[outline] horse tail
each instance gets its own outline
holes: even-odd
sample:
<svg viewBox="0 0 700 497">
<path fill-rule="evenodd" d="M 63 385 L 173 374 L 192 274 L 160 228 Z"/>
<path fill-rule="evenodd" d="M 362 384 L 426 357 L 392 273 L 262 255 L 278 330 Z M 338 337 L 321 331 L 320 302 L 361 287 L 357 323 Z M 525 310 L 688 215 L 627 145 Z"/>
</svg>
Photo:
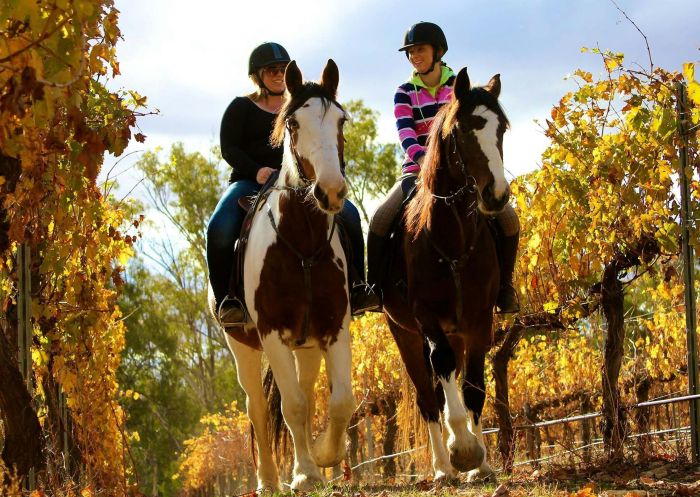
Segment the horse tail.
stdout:
<svg viewBox="0 0 700 497">
<path fill-rule="evenodd" d="M 281 405 L 281 395 L 274 378 L 271 367 L 268 365 L 266 369 L 263 384 L 264 392 L 267 400 L 269 425 L 268 428 L 269 438 L 275 453 L 279 456 L 285 453 L 288 441 L 289 434 L 282 414 Z"/>
</svg>

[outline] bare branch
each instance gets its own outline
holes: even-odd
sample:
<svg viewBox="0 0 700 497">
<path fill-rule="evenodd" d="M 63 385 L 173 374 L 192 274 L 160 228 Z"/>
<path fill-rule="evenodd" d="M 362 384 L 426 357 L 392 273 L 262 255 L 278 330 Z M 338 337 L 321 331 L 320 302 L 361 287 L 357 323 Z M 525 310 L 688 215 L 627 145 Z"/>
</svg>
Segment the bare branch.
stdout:
<svg viewBox="0 0 700 497">
<path fill-rule="evenodd" d="M 650 48 L 647 37 L 633 20 L 627 15 L 625 11 L 622 10 L 614 0 L 610 0 L 620 13 L 622 13 L 627 20 L 634 26 L 641 35 L 644 38 L 647 50 L 650 66 L 650 73 L 653 73 L 654 66 L 651 54 Z"/>
</svg>

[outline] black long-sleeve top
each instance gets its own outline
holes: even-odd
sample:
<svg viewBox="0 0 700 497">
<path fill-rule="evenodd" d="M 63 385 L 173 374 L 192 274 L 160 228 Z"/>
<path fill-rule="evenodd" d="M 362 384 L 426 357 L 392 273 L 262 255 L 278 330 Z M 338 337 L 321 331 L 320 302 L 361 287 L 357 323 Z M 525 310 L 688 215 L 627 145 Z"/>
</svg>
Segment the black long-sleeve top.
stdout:
<svg viewBox="0 0 700 497">
<path fill-rule="evenodd" d="M 282 147 L 272 147 L 269 142 L 271 132 L 277 115 L 266 111 L 260 108 L 247 97 L 237 97 L 230 103 L 225 112 L 221 123 L 220 138 L 221 152 L 223 157 L 232 168 L 229 181 L 232 182 L 243 179 L 247 179 L 255 181 L 257 172 L 261 167 L 271 167 L 279 170 L 281 166 L 283 152 Z"/>
</svg>

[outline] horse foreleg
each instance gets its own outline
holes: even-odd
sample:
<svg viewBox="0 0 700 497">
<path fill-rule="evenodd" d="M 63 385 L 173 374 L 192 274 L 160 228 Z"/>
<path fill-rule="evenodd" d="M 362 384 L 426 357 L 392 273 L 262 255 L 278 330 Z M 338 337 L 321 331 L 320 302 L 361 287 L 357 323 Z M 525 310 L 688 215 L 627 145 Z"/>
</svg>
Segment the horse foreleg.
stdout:
<svg viewBox="0 0 700 497">
<path fill-rule="evenodd" d="M 319 372 L 322 355 L 318 348 L 314 347 L 294 350 L 294 354 L 296 362 L 297 375 L 300 386 L 305 395 L 308 409 L 306 427 L 307 443 L 310 447 L 312 442 L 313 419 L 315 412 L 315 398 L 314 387 Z"/>
<path fill-rule="evenodd" d="M 264 351 L 267 356 L 280 392 L 282 414 L 292 436 L 294 447 L 294 455 L 293 478 L 291 485 L 292 490 L 307 491 L 311 490 L 318 484 L 323 483 L 323 478 L 318 467 L 312 459 L 307 436 L 308 430 L 307 426 L 308 406 L 307 399 L 299 383 L 293 353 L 281 340 L 278 332 L 274 331 L 263 338 L 262 342 Z"/>
<path fill-rule="evenodd" d="M 457 373 L 456 355 L 447 337 L 433 313 L 418 301 L 415 306 L 415 315 L 420 328 L 427 340 L 430 350 L 430 363 L 442 387 L 445 396 L 444 417 L 448 432 L 447 448 L 452 466 L 461 471 L 467 471 L 479 466 L 483 458 L 483 452 L 476 439 L 467 429 L 467 413 L 460 394 L 456 379 Z"/>
<path fill-rule="evenodd" d="M 257 480 L 258 489 L 270 489 L 280 492 L 281 488 L 277 467 L 273 458 L 271 443 L 268 431 L 268 417 L 267 402 L 263 391 L 261 367 L 262 352 L 251 348 L 234 340 L 226 334 L 226 339 L 235 359 L 238 378 L 239 383 L 246 394 L 246 399 L 247 414 L 253 425 L 258 455 Z"/>
<path fill-rule="evenodd" d="M 416 390 L 416 401 L 422 418 L 428 425 L 434 476 L 436 480 L 457 477 L 457 472 L 451 464 L 445 443 L 442 434 L 442 427 L 440 421 L 440 408 L 433 381 L 431 372 L 424 353 L 424 344 L 422 336 L 416 333 L 405 330 L 391 320 L 388 320 L 390 329 L 394 337 L 408 374 Z"/>
<path fill-rule="evenodd" d="M 337 465 L 346 457 L 346 431 L 351 417 L 355 408 L 355 402 L 352 390 L 351 371 L 352 367 L 349 326 L 343 326 L 335 342 L 328 347 L 325 353 L 326 368 L 331 392 L 329 407 L 329 418 L 327 427 L 319 436 L 315 442 L 313 448 L 314 459 L 320 467 L 331 467 Z"/>
<path fill-rule="evenodd" d="M 493 477 L 495 473 L 487 461 L 485 444 L 483 438 L 481 416 L 485 400 L 484 366 L 487 347 L 485 344 L 474 344 L 469 349 L 462 390 L 468 417 L 468 427 L 470 432 L 474 434 L 480 447 L 483 451 L 483 459 L 477 468 L 469 472 L 468 481 Z"/>
</svg>

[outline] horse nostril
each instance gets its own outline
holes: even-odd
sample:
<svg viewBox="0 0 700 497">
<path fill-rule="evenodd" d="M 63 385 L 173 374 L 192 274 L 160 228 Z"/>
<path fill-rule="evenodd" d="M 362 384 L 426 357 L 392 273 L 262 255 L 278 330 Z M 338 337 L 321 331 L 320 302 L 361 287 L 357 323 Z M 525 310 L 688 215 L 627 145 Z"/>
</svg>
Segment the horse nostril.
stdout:
<svg viewBox="0 0 700 497">
<path fill-rule="evenodd" d="M 342 200 L 346 198 L 348 191 L 347 185 L 343 185 L 342 189 L 340 190 L 339 191 L 337 195 L 339 200 Z"/>
<path fill-rule="evenodd" d="M 319 184 L 314 185 L 313 194 L 316 199 L 317 199 L 320 204 L 324 207 L 328 205 L 328 197 L 325 191 L 321 188 Z"/>
<path fill-rule="evenodd" d="M 484 189 L 482 196 L 483 196 L 484 200 L 491 201 L 494 197 L 494 187 L 493 183 L 489 183 Z"/>
</svg>

